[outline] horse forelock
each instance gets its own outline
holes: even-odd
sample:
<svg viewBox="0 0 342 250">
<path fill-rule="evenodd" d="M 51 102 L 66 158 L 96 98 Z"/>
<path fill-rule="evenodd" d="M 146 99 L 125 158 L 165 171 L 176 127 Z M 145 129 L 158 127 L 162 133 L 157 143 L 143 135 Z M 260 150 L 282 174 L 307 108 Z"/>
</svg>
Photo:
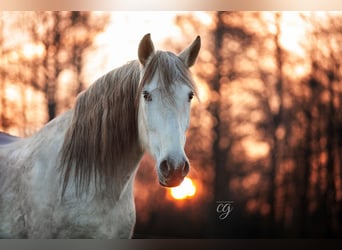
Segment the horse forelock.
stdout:
<svg viewBox="0 0 342 250">
<path fill-rule="evenodd" d="M 157 73 L 158 80 L 158 87 L 161 91 L 165 98 L 173 100 L 174 94 L 172 91 L 173 84 L 177 83 L 181 83 L 186 85 L 193 90 L 193 91 L 197 96 L 197 91 L 195 85 L 188 68 L 180 58 L 171 52 L 157 51 L 148 61 L 145 68 L 143 70 L 143 75 L 140 83 L 138 92 L 141 92 L 144 86 L 148 84 Z"/>
</svg>

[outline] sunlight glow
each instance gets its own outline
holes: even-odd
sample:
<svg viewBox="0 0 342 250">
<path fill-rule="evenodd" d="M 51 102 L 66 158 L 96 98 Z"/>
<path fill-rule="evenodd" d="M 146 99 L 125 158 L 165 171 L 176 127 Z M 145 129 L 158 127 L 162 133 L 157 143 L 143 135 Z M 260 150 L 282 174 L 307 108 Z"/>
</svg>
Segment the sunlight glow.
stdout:
<svg viewBox="0 0 342 250">
<path fill-rule="evenodd" d="M 10 85 L 6 87 L 5 91 L 5 95 L 9 101 L 14 101 L 12 102 L 19 101 L 21 100 L 20 95 L 20 91 L 18 87 L 19 86 L 14 85 Z"/>
<path fill-rule="evenodd" d="M 192 13 L 194 14 L 193 15 L 199 19 L 203 24 L 207 26 L 212 25 L 213 21 L 212 16 L 207 12 L 197 11 Z"/>
<path fill-rule="evenodd" d="M 170 189 L 171 196 L 175 199 L 178 200 L 189 198 L 193 197 L 195 195 L 196 191 L 196 187 L 191 179 L 187 177 L 185 177 L 183 182 L 178 186 Z"/>
<path fill-rule="evenodd" d="M 282 14 L 281 27 L 281 31 L 280 42 L 283 47 L 288 50 L 295 54 L 300 56 L 304 56 L 305 54 L 304 46 L 305 42 L 306 29 L 304 27 L 305 24 L 303 19 L 298 13 L 292 12 L 284 12 Z"/>
<path fill-rule="evenodd" d="M 89 79 L 89 83 L 93 82 L 100 76 L 106 73 L 116 67 L 120 66 L 125 62 L 133 60 L 137 58 L 137 50 L 139 41 L 145 34 L 150 33 L 156 49 L 162 48 L 164 40 L 170 37 L 176 38 L 182 35 L 178 27 L 174 25 L 174 18 L 183 12 L 168 11 L 162 12 L 146 11 L 142 12 L 138 11 L 120 12 L 113 12 L 108 26 L 104 32 L 96 36 L 94 46 L 101 49 L 101 53 L 94 50 L 94 52 L 89 54 L 89 62 L 86 66 L 85 74 L 85 78 Z"/>
<path fill-rule="evenodd" d="M 30 58 L 35 57 L 35 56 L 40 57 L 42 56 L 44 52 L 44 48 L 43 45 L 25 44 L 23 47 L 23 54 L 26 58 Z"/>
<path fill-rule="evenodd" d="M 268 144 L 264 142 L 258 141 L 252 138 L 247 138 L 242 141 L 242 144 L 245 150 L 246 155 L 251 159 L 256 159 L 265 157 L 269 154 L 270 148 L 269 144 Z"/>
</svg>

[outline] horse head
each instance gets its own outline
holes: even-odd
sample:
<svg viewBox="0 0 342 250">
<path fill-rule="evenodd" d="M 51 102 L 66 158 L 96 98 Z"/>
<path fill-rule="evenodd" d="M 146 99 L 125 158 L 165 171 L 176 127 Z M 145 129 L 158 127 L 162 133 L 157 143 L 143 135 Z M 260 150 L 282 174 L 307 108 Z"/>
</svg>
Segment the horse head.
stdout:
<svg viewBox="0 0 342 250">
<path fill-rule="evenodd" d="M 144 149 L 147 149 L 156 161 L 157 170 L 159 182 L 162 186 L 169 187 L 173 187 L 179 185 L 188 173 L 190 168 L 189 160 L 185 153 L 184 148 L 186 140 L 186 132 L 189 126 L 191 101 L 196 94 L 196 89 L 190 74 L 189 69 L 195 62 L 201 46 L 200 37 L 196 38 L 193 43 L 178 55 L 168 52 L 155 51 L 154 46 L 149 34 L 146 34 L 139 44 L 138 55 L 141 71 L 138 95 L 139 108 L 138 115 L 139 138 Z"/>
</svg>

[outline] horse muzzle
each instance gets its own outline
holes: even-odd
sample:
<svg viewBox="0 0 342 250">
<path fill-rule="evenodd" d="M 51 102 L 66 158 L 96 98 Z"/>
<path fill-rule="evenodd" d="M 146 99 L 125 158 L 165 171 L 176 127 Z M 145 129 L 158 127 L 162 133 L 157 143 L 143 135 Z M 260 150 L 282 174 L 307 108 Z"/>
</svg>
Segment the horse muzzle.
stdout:
<svg viewBox="0 0 342 250">
<path fill-rule="evenodd" d="M 184 178 L 188 173 L 190 169 L 190 166 L 188 160 L 184 159 L 178 162 L 175 161 L 171 159 L 165 159 L 160 162 L 159 166 L 159 170 L 158 174 L 160 186 L 161 185 L 165 187 L 174 187 L 180 185 Z"/>
</svg>

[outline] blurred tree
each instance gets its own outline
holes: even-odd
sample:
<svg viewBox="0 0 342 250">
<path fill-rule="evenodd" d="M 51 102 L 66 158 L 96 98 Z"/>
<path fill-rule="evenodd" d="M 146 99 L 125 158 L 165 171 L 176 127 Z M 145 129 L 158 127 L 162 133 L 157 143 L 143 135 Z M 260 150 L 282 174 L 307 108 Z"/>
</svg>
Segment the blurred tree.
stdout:
<svg viewBox="0 0 342 250">
<path fill-rule="evenodd" d="M 232 149 L 234 144 L 242 139 L 241 135 L 234 133 L 233 122 L 234 116 L 232 113 L 232 97 L 228 91 L 232 91 L 231 82 L 238 81 L 245 77 L 244 73 L 239 68 L 240 53 L 248 47 L 251 43 L 252 36 L 245 28 L 242 24 L 243 14 L 241 13 L 218 12 L 215 16 L 216 23 L 216 27 L 213 32 L 213 43 L 212 52 L 216 60 L 213 63 L 216 70 L 212 77 L 206 78 L 211 89 L 211 95 L 218 98 L 211 98 L 208 109 L 214 121 L 212 129 L 214 137 L 212 147 L 212 159 L 214 168 L 215 176 L 213 183 L 213 207 L 212 211 L 215 211 L 218 205 L 216 202 L 223 201 L 234 201 L 238 206 L 241 201 L 230 192 L 229 185 L 236 166 Z M 213 220 L 215 223 L 212 232 L 214 237 L 222 237 L 227 236 L 232 232 L 227 232 L 224 228 L 225 224 L 218 220 L 218 216 L 216 213 Z M 245 119 L 239 120 L 242 124 Z M 234 23 L 229 22 L 234 19 Z"/>
<path fill-rule="evenodd" d="M 69 12 L 53 12 L 34 12 L 25 17 L 26 20 L 31 20 L 27 22 L 27 28 L 30 38 L 35 45 L 42 46 L 43 50 L 40 57 L 35 59 L 31 65 L 31 70 L 35 71 L 29 83 L 39 91 L 43 91 L 46 99 L 49 120 L 53 119 L 58 111 L 58 95 L 60 87 L 59 85 L 61 74 L 67 70 L 71 70 L 75 76 L 74 81 L 76 85 L 67 87 L 70 93 L 66 95 L 66 100 L 80 92 L 85 87 L 81 76 L 86 50 L 91 47 L 94 37 L 103 30 L 108 22 L 108 15 L 100 15 L 89 12 L 81 12 L 77 11 Z"/>
<path fill-rule="evenodd" d="M 287 91 L 285 86 L 284 66 L 283 66 L 286 54 L 280 43 L 280 37 L 282 36 L 281 23 L 281 13 L 275 13 L 273 22 L 274 32 L 269 31 L 270 22 L 261 24 L 261 30 L 267 34 L 259 37 L 259 56 L 263 56 L 267 55 L 271 57 L 274 62 L 274 67 L 269 67 L 265 68 L 261 67 L 259 62 L 256 68 L 260 69 L 258 73 L 264 85 L 263 88 L 254 92 L 255 96 L 258 100 L 259 106 L 262 110 L 264 119 L 257 123 L 257 127 L 262 129 L 263 139 L 270 145 L 269 158 L 268 174 L 266 174 L 268 180 L 267 201 L 269 209 L 268 215 L 270 236 L 275 236 L 277 232 L 276 224 L 282 220 L 284 215 L 283 211 L 287 205 L 285 203 L 286 189 L 282 184 L 284 177 L 279 177 L 279 170 L 285 160 L 285 155 L 287 150 L 286 140 L 289 133 L 289 124 L 285 122 L 289 118 L 288 113 L 284 106 L 284 97 Z M 272 44 L 272 46 L 266 47 L 265 44 Z"/>
<path fill-rule="evenodd" d="M 2 12 L 0 15 L 0 96 L 1 100 L 0 105 L 0 111 L 1 115 L 0 124 L 0 129 L 5 130 L 10 126 L 10 121 L 7 116 L 7 104 L 5 95 L 6 85 L 6 70 L 5 66 L 6 62 L 5 63 L 6 58 L 5 53 L 6 55 L 6 51 L 4 43 L 4 18 Z"/>
<path fill-rule="evenodd" d="M 11 131 L 16 127 L 22 127 L 15 134 L 23 136 L 31 134 L 36 131 L 37 127 L 54 118 L 56 114 L 70 108 L 75 97 L 85 86 L 82 71 L 86 54 L 91 49 L 95 36 L 104 30 L 109 20 L 109 14 L 98 12 L 90 12 L 47 11 L 43 12 L 2 12 L 0 27 L 0 89 L 2 93 L 10 90 L 16 95 L 7 95 L 1 94 L 1 118 L 0 125 L 2 130 Z M 46 103 L 46 112 L 41 112 L 42 108 L 35 108 L 41 101 Z M 36 103 L 33 103 L 31 97 L 34 93 Z M 34 112 L 36 117 L 30 114 Z M 16 99 L 19 94 L 20 98 Z M 10 108 L 11 112 L 7 112 Z"/>
<path fill-rule="evenodd" d="M 240 55 L 252 44 L 253 34 L 247 30 L 243 23 L 245 17 L 244 13 L 230 12 L 216 12 L 208 14 L 211 21 L 205 30 L 195 16 L 179 16 L 175 23 L 182 29 L 184 33 L 200 33 L 203 39 L 203 45 L 198 62 L 195 69 L 196 76 L 198 77 L 203 89 L 205 88 L 209 96 L 205 103 L 201 103 L 202 111 L 205 107 L 211 121 L 209 124 L 204 124 L 201 119 L 193 120 L 189 133 L 189 141 L 199 141 L 193 137 L 197 134 L 192 132 L 194 128 L 201 127 L 207 136 L 199 140 L 208 140 L 203 149 L 203 153 L 198 154 L 194 148 L 196 146 L 188 146 L 191 151 L 190 155 L 199 155 L 207 157 L 207 165 L 198 165 L 197 167 L 205 169 L 208 165 L 213 167 L 214 176 L 211 182 L 207 182 L 208 190 L 212 190 L 211 199 L 207 200 L 207 205 L 210 212 L 208 219 L 207 233 L 212 237 L 229 237 L 236 228 L 228 225 L 226 221 L 220 221 L 216 209 L 219 201 L 234 201 L 237 206 L 241 206 L 244 202 L 230 190 L 230 180 L 237 175 L 236 171 L 239 165 L 236 161 L 233 148 L 237 146 L 246 135 L 236 132 L 236 124 L 241 123 L 245 123 L 248 118 L 235 114 L 232 109 L 233 99 L 231 82 L 238 82 L 249 76 L 250 72 L 244 68 L 241 68 L 241 62 L 244 58 Z M 190 32 L 189 25 L 194 30 Z M 196 107 L 194 107 L 194 114 L 196 111 Z"/>
<path fill-rule="evenodd" d="M 311 166 L 310 173 L 310 178 L 317 180 L 310 183 L 311 191 L 309 213 L 313 218 L 321 218 L 319 222 L 325 237 L 339 237 L 342 229 L 341 224 L 342 215 L 341 176 L 342 163 L 340 155 L 342 147 L 342 135 L 341 133 L 342 119 L 340 111 L 342 98 L 341 77 L 341 66 L 340 59 L 342 55 L 342 50 L 339 45 L 342 41 L 341 31 L 342 29 L 342 17 L 334 15 L 327 15 L 323 17 L 319 17 L 312 15 L 307 17 L 307 20 L 312 26 L 310 37 L 310 46 L 307 47 L 309 57 L 311 61 L 311 70 L 307 80 L 308 92 L 307 101 L 305 107 L 307 120 L 310 127 L 311 135 L 307 135 L 309 139 L 313 138 L 313 143 L 308 144 L 311 155 L 309 162 Z M 318 231 L 317 225 L 310 224 L 311 227 Z"/>
</svg>

